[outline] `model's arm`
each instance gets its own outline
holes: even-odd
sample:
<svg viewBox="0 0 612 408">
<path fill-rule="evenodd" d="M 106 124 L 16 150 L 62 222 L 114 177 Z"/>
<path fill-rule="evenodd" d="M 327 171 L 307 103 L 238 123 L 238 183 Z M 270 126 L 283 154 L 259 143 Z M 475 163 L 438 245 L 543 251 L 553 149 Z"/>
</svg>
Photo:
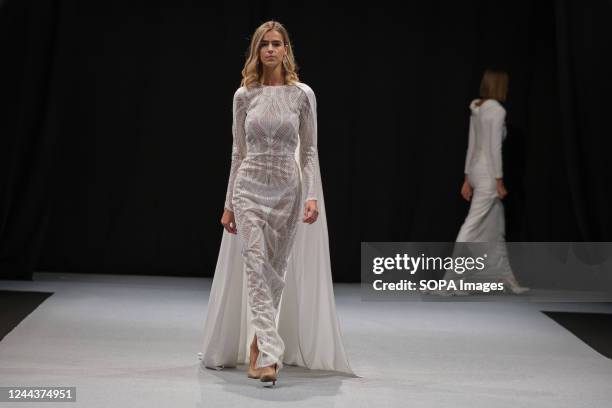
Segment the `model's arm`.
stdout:
<svg viewBox="0 0 612 408">
<path fill-rule="evenodd" d="M 235 180 L 237 171 L 246 154 L 246 141 L 244 124 L 246 115 L 246 106 L 242 93 L 242 89 L 238 89 L 234 94 L 233 103 L 233 118 L 232 131 L 233 139 L 231 159 L 231 166 L 224 208 L 233 212 L 232 200 Z"/>
<path fill-rule="evenodd" d="M 306 197 L 306 201 L 318 199 L 316 192 L 319 181 L 317 178 L 318 156 L 317 144 L 316 119 L 313 113 L 316 108 L 316 100 L 314 105 L 311 110 L 310 99 L 306 96 L 300 112 L 300 123 L 299 127 L 300 147 L 300 160 L 303 182 L 303 188 Z"/>
<path fill-rule="evenodd" d="M 502 164 L 502 145 L 505 122 L 506 110 L 500 107 L 493 112 L 494 115 L 491 121 L 490 143 L 489 144 L 490 148 L 489 155 L 491 165 L 496 179 L 502 179 L 503 175 Z"/>
<path fill-rule="evenodd" d="M 469 170 L 469 165 L 472 158 L 473 154 L 475 139 L 475 133 L 473 120 L 473 116 L 470 114 L 469 127 L 468 147 L 467 149 L 464 170 L 466 176 Z"/>
</svg>

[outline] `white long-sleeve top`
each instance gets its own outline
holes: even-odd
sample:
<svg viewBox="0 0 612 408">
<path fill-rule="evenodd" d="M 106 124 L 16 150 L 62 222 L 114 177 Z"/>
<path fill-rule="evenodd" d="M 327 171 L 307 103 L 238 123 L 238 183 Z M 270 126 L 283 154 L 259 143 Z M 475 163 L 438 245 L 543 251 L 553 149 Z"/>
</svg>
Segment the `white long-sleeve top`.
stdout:
<svg viewBox="0 0 612 408">
<path fill-rule="evenodd" d="M 477 99 L 470 103 L 471 114 L 470 119 L 468 149 L 467 149 L 464 172 L 468 174 L 478 162 L 483 161 L 488 169 L 491 176 L 495 178 L 503 178 L 502 159 L 502 144 L 507 134 L 505 123 L 506 110 L 497 100 L 491 99 L 487 99 L 479 106 L 476 105 Z"/>
</svg>

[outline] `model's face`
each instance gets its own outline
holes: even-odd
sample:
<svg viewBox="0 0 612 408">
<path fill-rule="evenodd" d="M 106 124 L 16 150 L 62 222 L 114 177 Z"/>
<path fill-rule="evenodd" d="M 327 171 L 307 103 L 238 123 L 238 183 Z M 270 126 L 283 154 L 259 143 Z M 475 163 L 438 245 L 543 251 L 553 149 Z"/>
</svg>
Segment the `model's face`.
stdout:
<svg viewBox="0 0 612 408">
<path fill-rule="evenodd" d="M 283 59 L 287 52 L 287 47 L 284 43 L 282 35 L 273 29 L 265 34 L 260 44 L 259 56 L 262 64 L 266 67 L 274 69 L 278 64 L 282 64 Z"/>
</svg>

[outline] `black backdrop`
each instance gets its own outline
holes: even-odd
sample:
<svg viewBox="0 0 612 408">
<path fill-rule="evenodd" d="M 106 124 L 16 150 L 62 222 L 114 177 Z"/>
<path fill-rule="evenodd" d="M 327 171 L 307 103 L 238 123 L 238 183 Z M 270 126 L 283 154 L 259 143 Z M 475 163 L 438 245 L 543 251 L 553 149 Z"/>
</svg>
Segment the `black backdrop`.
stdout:
<svg viewBox="0 0 612 408">
<path fill-rule="evenodd" d="M 205 5 L 195 1 L 149 1 L 7 0 L 0 9 L 1 84 L 0 195 L 0 277 L 29 279 L 33 270 L 80 272 L 212 276 L 222 235 L 221 217 L 229 173 L 231 142 L 231 103 L 252 31 L 268 18 L 283 22 L 291 33 L 302 81 L 310 85 L 318 96 L 319 148 L 335 281 L 359 281 L 359 242 L 364 241 L 453 241 L 470 205 L 459 196 L 467 141 L 468 102 L 476 96 L 481 73 L 486 66 L 505 68 L 510 72 L 510 91 L 507 103 L 509 135 L 504 146 L 504 172 L 509 194 L 506 199 L 507 241 L 612 241 L 610 141 L 612 2 L 531 1 L 407 2 L 403 9 L 378 3 L 366 9 L 343 8 L 309 2 L 236 2 Z"/>
</svg>

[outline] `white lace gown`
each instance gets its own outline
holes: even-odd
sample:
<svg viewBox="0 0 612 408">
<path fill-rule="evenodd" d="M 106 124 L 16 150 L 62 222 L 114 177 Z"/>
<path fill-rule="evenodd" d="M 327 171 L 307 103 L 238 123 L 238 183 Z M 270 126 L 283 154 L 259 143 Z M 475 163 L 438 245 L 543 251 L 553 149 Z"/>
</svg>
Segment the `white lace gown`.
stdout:
<svg viewBox="0 0 612 408">
<path fill-rule="evenodd" d="M 303 197 L 307 200 L 317 200 L 317 177 L 318 155 L 316 142 L 315 123 L 306 93 L 296 85 L 283 85 L 275 86 L 257 85 L 251 88 L 241 87 L 234 93 L 233 108 L 233 137 L 232 160 L 225 203 L 225 208 L 234 212 L 238 234 L 242 243 L 242 250 L 247 278 L 248 303 L 260 353 L 256 362 L 257 368 L 277 363 L 281 368 L 285 346 L 277 328 L 276 322 L 281 296 L 284 288 L 287 259 L 295 238 L 297 223 L 301 221 L 304 206 Z M 299 143 L 301 168 L 294 156 Z"/>
<path fill-rule="evenodd" d="M 283 251 L 289 251 L 288 264 L 283 281 L 278 270 L 257 268 L 258 262 L 249 257 L 245 248 L 252 245 L 239 236 L 222 229 L 222 237 L 209 298 L 199 359 L 201 368 L 219 370 L 249 363 L 249 346 L 256 331 L 272 333 L 272 340 L 258 346 L 268 351 L 262 358 L 270 362 L 277 358 L 280 368 L 284 364 L 315 370 L 330 370 L 342 375 L 358 377 L 349 364 L 335 304 L 332 276 L 325 202 L 317 151 L 317 102 L 313 90 L 304 82 L 295 82 L 296 87 L 280 88 L 243 89 L 236 92 L 234 103 L 234 150 L 226 206 L 239 213 L 242 208 L 254 209 L 246 219 L 255 226 L 254 240 L 264 238 L 259 242 L 276 245 L 275 257 L 261 257 L 261 250 L 250 251 L 263 259 L 260 263 L 277 265 Z M 316 198 L 319 215 L 316 222 L 307 224 L 298 219 L 293 245 L 281 245 L 280 241 L 286 236 L 291 237 L 291 231 L 279 227 L 279 219 L 289 219 L 295 201 L 302 203 L 308 198 Z M 284 155 L 293 148 L 296 139 L 295 128 L 299 135 L 299 142 L 293 153 L 301 174 L 301 200 L 297 197 L 295 173 L 291 172 L 292 161 Z M 287 181 L 283 188 L 279 183 L 262 197 L 243 187 L 263 183 L 280 182 L 284 177 Z M 267 145 L 269 151 L 277 152 L 283 159 L 276 156 L 265 166 L 261 160 L 255 161 L 253 153 L 247 161 L 248 152 L 258 153 Z M 266 291 L 268 280 L 283 286 L 279 309 L 275 311 L 274 304 L 278 302 L 278 292 Z M 259 168 L 259 178 L 253 178 L 253 171 L 238 171 L 243 166 L 247 168 Z M 273 329 L 270 317 L 277 312 L 277 334 Z M 263 301 L 257 297 L 251 302 L 251 294 L 263 294 Z M 299 96 L 299 89 L 308 97 Z M 282 100 L 286 106 L 278 106 Z M 278 139 L 281 134 L 287 139 Z"/>
</svg>

